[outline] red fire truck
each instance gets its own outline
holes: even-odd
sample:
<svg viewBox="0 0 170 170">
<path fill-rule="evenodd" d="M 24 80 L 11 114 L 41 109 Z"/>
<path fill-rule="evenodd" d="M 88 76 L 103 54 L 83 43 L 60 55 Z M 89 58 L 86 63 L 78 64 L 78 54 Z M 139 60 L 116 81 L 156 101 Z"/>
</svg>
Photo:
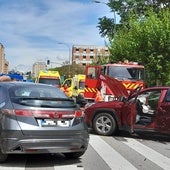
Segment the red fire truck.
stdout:
<svg viewBox="0 0 170 170">
<path fill-rule="evenodd" d="M 113 98 L 114 98 L 116 91 L 112 85 L 113 84 L 112 82 L 116 79 L 122 82 L 122 86 L 123 84 L 126 88 L 128 92 L 140 86 L 142 86 L 144 89 L 146 85 L 145 82 L 145 73 L 144 66 L 136 62 L 131 62 L 125 61 L 127 62 L 111 63 L 107 64 L 100 66 L 101 65 L 91 66 L 86 66 L 86 76 L 85 87 L 84 98 L 89 101 L 94 101 L 94 99 L 96 95 L 97 88 L 100 88 L 102 94 L 105 101 L 107 101 Z"/>
</svg>

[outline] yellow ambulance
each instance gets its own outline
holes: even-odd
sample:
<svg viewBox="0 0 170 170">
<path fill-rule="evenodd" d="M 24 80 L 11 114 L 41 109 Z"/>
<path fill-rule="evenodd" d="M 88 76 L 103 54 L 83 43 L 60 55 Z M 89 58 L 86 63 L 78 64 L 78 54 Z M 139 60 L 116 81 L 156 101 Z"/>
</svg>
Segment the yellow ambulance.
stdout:
<svg viewBox="0 0 170 170">
<path fill-rule="evenodd" d="M 68 86 L 69 92 L 69 97 L 77 97 L 80 93 L 84 93 L 85 83 L 85 77 L 87 77 L 83 74 L 79 74 L 75 75 L 75 76 L 71 78 L 67 78 L 63 83 L 62 86 L 64 86 L 66 84 Z"/>
<path fill-rule="evenodd" d="M 60 88 L 61 84 L 61 80 L 59 72 L 57 71 L 41 70 L 40 69 L 38 76 L 36 80 L 36 84 L 37 83 L 49 84 Z"/>
</svg>

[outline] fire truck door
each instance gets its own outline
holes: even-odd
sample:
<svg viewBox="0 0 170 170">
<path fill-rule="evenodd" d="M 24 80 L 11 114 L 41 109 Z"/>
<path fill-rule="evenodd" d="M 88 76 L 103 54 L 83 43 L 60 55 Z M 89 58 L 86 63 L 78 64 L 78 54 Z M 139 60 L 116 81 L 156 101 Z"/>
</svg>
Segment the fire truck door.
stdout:
<svg viewBox="0 0 170 170">
<path fill-rule="evenodd" d="M 84 96 L 85 98 L 89 98 L 94 99 L 96 95 L 97 90 L 97 86 L 98 87 L 102 86 L 100 84 L 99 73 L 100 75 L 100 68 L 97 66 L 88 66 L 86 69 L 86 74 L 85 85 Z"/>
</svg>

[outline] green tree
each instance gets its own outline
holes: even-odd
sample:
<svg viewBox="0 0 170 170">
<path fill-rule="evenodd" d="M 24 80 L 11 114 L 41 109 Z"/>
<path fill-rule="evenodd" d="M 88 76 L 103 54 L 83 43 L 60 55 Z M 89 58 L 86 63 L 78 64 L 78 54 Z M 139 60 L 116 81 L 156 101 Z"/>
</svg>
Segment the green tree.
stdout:
<svg viewBox="0 0 170 170">
<path fill-rule="evenodd" d="M 110 51 L 112 56 L 112 60 L 116 60 L 115 61 L 127 59 L 133 61 L 139 61 L 143 63 L 150 74 L 150 78 L 148 80 L 149 85 L 163 85 L 170 84 L 170 64 L 169 60 L 170 52 L 170 9 L 162 9 L 157 13 L 152 10 L 148 10 L 145 15 L 141 14 L 135 16 L 129 12 L 129 24 L 124 23 L 121 30 L 119 30 L 117 34 L 114 38 L 114 40 L 110 41 Z"/>
<path fill-rule="evenodd" d="M 72 77 L 77 74 L 85 74 L 85 68 L 77 64 L 73 63 L 70 65 L 65 65 L 61 67 L 59 67 L 48 69 L 50 70 L 59 71 L 60 75 L 67 77 L 65 78 Z M 71 70 L 71 71 L 69 74 L 69 70 Z M 71 73 L 71 76 L 70 74 Z"/>
<path fill-rule="evenodd" d="M 105 36 L 109 38 L 113 38 L 115 33 L 117 32 L 117 30 L 121 29 L 121 23 L 125 23 L 125 21 L 128 25 L 129 19 L 129 14 L 131 11 L 131 15 L 141 14 L 144 14 L 148 7 L 152 7 L 156 13 L 157 12 L 158 12 L 160 8 L 170 8 L 170 1 L 168 0 L 109 0 L 107 4 L 110 8 L 112 10 L 110 11 L 117 14 L 120 16 L 121 20 L 119 24 L 114 22 L 116 18 L 108 18 L 105 16 L 101 18 L 99 18 L 99 22 L 97 27 L 99 28 L 99 32 L 101 36 Z M 114 25 L 116 24 L 116 26 Z"/>
</svg>

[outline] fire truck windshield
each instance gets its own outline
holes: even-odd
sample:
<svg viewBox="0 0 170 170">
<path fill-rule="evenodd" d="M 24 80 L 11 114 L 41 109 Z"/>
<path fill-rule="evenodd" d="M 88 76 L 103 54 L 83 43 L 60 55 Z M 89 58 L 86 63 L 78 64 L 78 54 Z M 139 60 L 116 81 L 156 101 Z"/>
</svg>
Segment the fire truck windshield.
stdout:
<svg viewBox="0 0 170 170">
<path fill-rule="evenodd" d="M 129 80 L 127 79 L 134 80 L 144 80 L 144 68 L 133 67 L 129 67 L 115 66 L 114 67 L 110 66 L 109 66 L 107 70 L 107 73 L 106 74 L 113 77 L 118 79 L 119 80 Z"/>
</svg>

